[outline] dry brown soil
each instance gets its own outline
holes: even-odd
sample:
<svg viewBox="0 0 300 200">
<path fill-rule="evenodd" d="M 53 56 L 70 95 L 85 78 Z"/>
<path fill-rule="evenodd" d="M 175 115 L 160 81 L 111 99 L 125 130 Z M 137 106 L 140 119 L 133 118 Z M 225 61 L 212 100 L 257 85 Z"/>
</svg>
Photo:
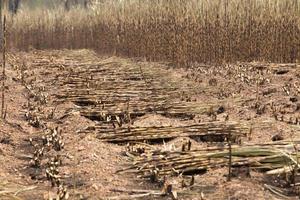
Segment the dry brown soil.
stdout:
<svg viewBox="0 0 300 200">
<path fill-rule="evenodd" d="M 50 182 L 46 179 L 45 168 L 35 168 L 30 165 L 30 159 L 35 151 L 29 142 L 29 138 L 42 138 L 44 126 L 33 127 L 25 116 L 28 111 L 30 103 L 37 106 L 31 98 L 29 88 L 36 92 L 40 87 L 47 99 L 46 103 L 40 106 L 39 113 L 40 121 L 48 127 L 59 127 L 62 131 L 64 147 L 60 153 L 62 161 L 59 171 L 60 176 L 70 195 L 69 199 L 99 199 L 111 196 L 118 196 L 125 195 L 112 190 L 117 189 L 138 189 L 161 190 L 160 186 L 149 181 L 141 179 L 130 173 L 116 173 L 116 171 L 129 165 L 129 158 L 123 155 L 127 144 L 113 144 L 100 141 L 93 133 L 77 133 L 88 126 L 92 126 L 99 122 L 84 117 L 75 109 L 79 107 L 71 100 L 57 101 L 57 95 L 66 90 L 66 85 L 62 80 L 68 80 L 68 75 L 81 70 L 87 69 L 91 66 L 105 66 L 111 74 L 104 77 L 97 76 L 97 72 L 91 72 L 94 80 L 100 83 L 111 76 L 119 76 L 123 78 L 122 73 L 126 72 L 127 67 L 141 70 L 136 72 L 138 76 L 151 76 L 146 84 L 164 87 L 169 83 L 176 87 L 175 93 L 165 95 L 161 98 L 173 98 L 179 101 L 199 103 L 199 106 L 207 104 L 222 102 L 225 108 L 224 112 L 211 116 L 206 113 L 198 114 L 189 119 L 150 112 L 133 119 L 131 126 L 175 126 L 215 120 L 224 121 L 227 114 L 230 120 L 246 122 L 254 127 L 250 138 L 243 138 L 243 142 L 260 143 L 271 142 L 274 135 L 279 135 L 284 139 L 289 139 L 297 136 L 300 132 L 299 124 L 294 122 L 299 119 L 300 97 L 300 65 L 288 64 L 253 63 L 238 63 L 234 65 L 203 65 L 197 64 L 189 69 L 176 67 L 166 63 L 152 63 L 135 59 L 101 56 L 87 50 L 81 50 L 75 51 L 66 50 L 62 51 L 44 51 L 20 52 L 9 54 L 6 74 L 5 101 L 7 108 L 6 120 L 0 120 L 0 199 L 48 199 L 56 193 L 57 187 L 52 188 Z M 262 173 L 251 170 L 251 177 L 234 178 L 231 182 L 226 182 L 227 168 L 218 168 L 195 176 L 195 183 L 203 187 L 203 199 L 281 199 L 264 188 L 264 184 L 271 180 Z M 182 144 L 190 139 L 184 137 L 174 139 L 163 144 L 152 144 L 156 148 L 180 149 Z M 271 106 L 278 107 L 278 115 L 283 117 L 283 121 L 276 121 Z M 201 199 L 201 193 L 188 196 L 179 196 L 179 199 Z M 215 145 L 192 140 L 193 148 L 204 146 Z M 29 191 L 20 191 L 14 195 L 23 186 L 37 186 Z M 119 93 L 135 90 L 129 87 L 120 89 Z M 55 108 L 53 119 L 45 117 Z M 13 193 L 1 194 L 1 192 L 12 188 Z M 173 178 L 169 181 L 180 181 L 180 178 Z M 50 151 L 43 160 L 47 160 L 47 156 L 52 156 Z M 112 89 L 111 92 L 116 94 L 116 90 Z M 113 88 L 121 85 L 116 83 Z M 170 200 L 172 197 L 163 197 Z"/>
</svg>

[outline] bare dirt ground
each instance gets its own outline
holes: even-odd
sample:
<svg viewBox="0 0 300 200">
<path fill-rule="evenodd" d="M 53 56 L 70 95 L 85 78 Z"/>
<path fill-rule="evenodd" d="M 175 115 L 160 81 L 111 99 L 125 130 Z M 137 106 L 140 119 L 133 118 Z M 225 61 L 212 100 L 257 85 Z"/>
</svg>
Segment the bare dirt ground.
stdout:
<svg viewBox="0 0 300 200">
<path fill-rule="evenodd" d="M 140 60 L 101 56 L 87 50 L 65 51 L 34 51 L 26 53 L 21 52 L 9 55 L 7 71 L 5 102 L 7 106 L 7 115 L 5 120 L 0 121 L 0 199 L 50 199 L 55 197 L 59 185 L 63 185 L 69 194 L 69 199 L 101 199 L 114 196 L 118 198 L 132 198 L 116 190 L 149 190 L 162 191 L 162 186 L 136 176 L 134 173 L 116 173 L 117 170 L 127 167 L 131 161 L 125 154 L 128 147 L 126 142 L 119 144 L 104 142 L 99 139 L 99 132 L 91 131 L 81 131 L 89 127 L 99 126 L 105 129 L 122 126 L 131 128 L 138 127 L 175 127 L 207 122 L 215 122 L 234 121 L 251 127 L 251 135 L 242 138 L 242 143 L 262 144 L 277 139 L 295 139 L 300 132 L 300 101 L 300 64 L 239 63 L 232 65 L 212 66 L 196 64 L 189 69 L 174 67 L 166 63 L 151 63 Z M 256 170 L 250 170 L 250 176 L 242 176 L 227 182 L 227 167 L 208 170 L 205 174 L 194 174 L 194 183 L 200 187 L 189 195 L 179 195 L 178 199 L 282 199 L 264 187 L 264 183 L 270 183 L 273 179 Z M 187 141 L 191 141 L 193 149 L 217 145 L 218 141 L 211 142 L 201 141 L 188 137 L 178 137 L 162 142 L 147 144 L 142 141 L 138 143 L 152 149 L 180 149 Z M 189 177 L 170 177 L 173 186 L 179 188 L 183 181 L 191 181 Z M 42 155 L 37 152 L 43 148 L 45 137 L 51 137 L 51 145 L 45 145 Z M 58 169 L 59 173 L 55 179 L 55 170 L 52 171 L 53 177 L 47 173 L 52 167 Z M 60 165 L 50 163 L 58 156 Z M 55 184 L 56 179 L 60 179 L 59 184 Z M 156 198 L 152 196 L 143 199 L 151 199 Z M 166 197 L 166 199 L 172 199 L 171 195 Z M 59 131 L 54 131 L 57 126 Z M 53 181 L 54 187 L 50 187 Z"/>
</svg>

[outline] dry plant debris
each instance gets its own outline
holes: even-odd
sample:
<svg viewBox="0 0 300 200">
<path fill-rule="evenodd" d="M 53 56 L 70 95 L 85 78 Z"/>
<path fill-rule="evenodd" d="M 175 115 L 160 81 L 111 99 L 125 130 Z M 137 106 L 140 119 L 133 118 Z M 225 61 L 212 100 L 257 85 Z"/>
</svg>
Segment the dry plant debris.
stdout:
<svg viewBox="0 0 300 200">
<path fill-rule="evenodd" d="M 110 142 L 121 142 L 125 143 L 131 141 L 146 141 L 157 140 L 172 139 L 178 137 L 190 137 L 196 139 L 204 141 L 212 141 L 216 140 L 225 141 L 226 136 L 227 138 L 230 133 L 235 140 L 238 141 L 240 137 L 247 137 L 250 133 L 250 128 L 245 125 L 234 122 L 212 122 L 208 123 L 201 123 L 184 126 L 150 127 L 135 127 L 121 128 L 107 129 L 95 126 L 93 127 L 89 127 L 85 130 L 78 132 L 80 133 L 89 132 L 93 131 L 97 133 L 100 140 Z"/>
<path fill-rule="evenodd" d="M 95 170 L 97 159 L 103 162 L 101 153 L 107 146 L 119 149 L 120 156 L 125 147 L 127 157 L 117 158 L 123 165 L 129 160 L 127 169 L 118 170 L 123 173 L 114 174 L 112 179 L 120 174 L 131 176 L 138 176 L 138 180 L 146 184 L 155 183 L 155 189 L 140 190 L 136 189 L 118 189 L 121 185 L 111 186 L 117 189 L 108 191 L 125 194 L 111 197 L 111 199 L 126 198 L 162 198 L 166 196 L 175 199 L 192 196 L 196 193 L 204 199 L 206 195 L 211 196 L 210 192 L 199 188 L 199 173 L 206 172 L 204 176 L 216 170 L 226 168 L 231 164 L 232 168 L 223 174 L 231 173 L 232 181 L 247 179 L 261 183 L 253 177 L 252 170 L 264 171 L 259 176 L 276 177 L 281 181 L 288 180 L 288 190 L 297 186 L 298 150 L 299 140 L 293 139 L 299 130 L 299 99 L 299 82 L 294 74 L 299 73 L 299 66 L 262 63 L 244 63 L 213 66 L 209 65 L 196 65 L 186 70 L 174 69 L 161 64 L 147 63 L 113 57 L 105 59 L 99 58 L 88 50 L 79 51 L 37 51 L 26 54 L 26 61 L 15 67 L 19 74 L 15 80 L 25 85 L 28 99 L 23 107 L 24 120 L 38 132 L 36 137 L 32 137 L 30 150 L 32 158 L 28 166 L 42 173 L 42 180 L 48 180 L 55 191 L 56 200 L 72 198 L 76 195 L 68 182 L 69 177 L 64 173 L 71 168 L 65 165 L 64 151 L 74 151 L 64 146 L 70 145 L 67 140 L 74 136 L 88 142 L 91 146 L 75 146 L 75 152 L 83 156 L 76 164 L 86 167 L 80 172 L 87 176 L 86 180 L 98 194 L 102 192 L 89 173 L 89 167 Z M 68 121 L 73 117 L 81 117 L 89 122 L 89 125 L 81 127 Z M 97 139 L 97 143 L 103 145 L 100 152 L 89 155 L 88 149 L 96 144 L 89 141 Z M 160 116 L 157 123 L 147 119 L 150 115 Z M 276 191 L 271 183 L 266 183 L 268 190 Z M 67 128 L 72 130 L 72 134 L 61 131 Z M 227 145 L 232 142 L 230 153 Z M 68 109 L 60 109 L 68 103 Z M 276 189 L 284 187 L 278 184 Z M 232 159 L 229 165 L 230 154 Z"/>
</svg>

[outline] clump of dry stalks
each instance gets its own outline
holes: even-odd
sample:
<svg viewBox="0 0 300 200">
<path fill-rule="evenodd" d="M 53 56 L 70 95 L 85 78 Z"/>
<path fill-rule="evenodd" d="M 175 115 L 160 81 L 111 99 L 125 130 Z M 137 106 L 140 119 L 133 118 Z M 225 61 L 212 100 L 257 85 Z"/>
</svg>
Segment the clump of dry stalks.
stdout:
<svg viewBox="0 0 300 200">
<path fill-rule="evenodd" d="M 279 0 L 271 1 L 253 0 L 249 1 L 237 0 L 214 0 L 210 1 L 200 0 L 189 0 L 185 1 L 177 0 L 168 1 L 164 0 L 128 0 L 126 1 L 104 1 L 98 5 L 87 9 L 77 8 L 66 11 L 59 7 L 52 10 L 35 9 L 35 10 L 21 9 L 16 15 L 12 15 L 8 21 L 10 29 L 9 34 L 10 47 L 21 49 L 29 49 L 33 47 L 38 49 L 87 48 L 94 49 L 102 53 L 112 53 L 132 57 L 144 57 L 150 60 L 164 60 L 183 65 L 191 65 L 196 62 L 222 62 L 260 60 L 276 62 L 295 62 L 300 60 L 300 36 L 300 23 L 299 0 Z"/>
<path fill-rule="evenodd" d="M 138 177 L 147 179 L 153 182 L 160 183 L 165 183 L 167 179 L 172 176 L 176 176 L 180 177 L 188 175 L 197 175 L 197 174 L 214 168 L 227 167 L 237 170 L 236 173 L 244 173 L 244 172 L 240 172 L 236 169 L 243 167 L 249 168 L 245 171 L 250 176 L 250 169 L 254 169 L 265 172 L 267 176 L 274 176 L 284 178 L 287 184 L 285 189 L 271 185 L 265 184 L 266 189 L 282 197 L 287 198 L 288 195 L 295 194 L 299 195 L 297 177 L 299 177 L 298 168 L 299 170 L 299 151 L 298 147 L 300 143 L 299 139 L 290 141 L 284 141 L 255 145 L 251 144 L 242 146 L 238 145 L 232 145 L 230 149 L 219 147 L 212 147 L 205 149 L 193 149 L 189 148 L 182 150 L 153 150 L 141 151 L 140 153 L 128 151 L 127 154 L 133 162 L 129 168 L 119 170 L 118 172 L 128 172 L 137 174 Z M 233 176 L 231 171 L 229 174 L 229 178 Z M 192 185 L 196 184 L 194 179 Z M 231 158 L 230 164 L 227 161 Z M 240 174 L 234 174 L 238 176 Z"/>
<path fill-rule="evenodd" d="M 160 140 L 171 139 L 179 137 L 190 137 L 196 139 L 200 141 L 224 141 L 231 134 L 232 140 L 239 141 L 241 137 L 247 137 L 250 133 L 250 129 L 247 125 L 241 124 L 234 122 L 207 122 L 205 123 L 201 123 L 183 126 L 162 126 L 160 127 L 156 126 L 152 127 L 140 127 L 118 128 L 111 128 L 113 129 L 99 127 L 95 126 L 94 127 L 90 127 L 80 132 L 88 132 L 95 131 L 95 133 L 98 133 L 98 138 L 103 141 L 119 143 L 123 143 L 133 141 L 156 141 Z"/>
</svg>

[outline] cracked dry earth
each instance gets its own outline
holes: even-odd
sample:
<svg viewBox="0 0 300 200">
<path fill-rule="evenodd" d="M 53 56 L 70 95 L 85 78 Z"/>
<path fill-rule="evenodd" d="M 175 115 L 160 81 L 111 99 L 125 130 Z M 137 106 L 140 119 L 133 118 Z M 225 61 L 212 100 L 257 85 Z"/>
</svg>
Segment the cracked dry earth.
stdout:
<svg viewBox="0 0 300 200">
<path fill-rule="evenodd" d="M 164 185 L 146 180 L 133 173 L 116 173 L 121 169 L 127 168 L 131 164 L 129 149 L 139 153 L 149 150 L 181 150 L 183 145 L 189 142 L 192 150 L 223 145 L 225 135 L 210 136 L 217 132 L 212 130 L 209 136 L 191 128 L 198 124 L 209 123 L 221 124 L 234 122 L 238 124 L 237 131 L 243 131 L 247 126 L 252 134 L 243 135 L 235 142 L 243 144 L 258 144 L 269 143 L 276 139 L 295 139 L 299 133 L 299 120 L 300 66 L 295 64 L 239 63 L 232 65 L 213 66 L 203 65 L 196 65 L 188 69 L 175 67 L 167 63 L 152 63 L 135 59 L 101 56 L 89 50 L 44 51 L 20 52 L 8 55 L 5 102 L 7 106 L 7 119 L 0 121 L 0 199 L 57 199 L 57 191 L 62 199 L 123 199 L 129 199 L 136 197 L 123 192 L 131 190 L 163 191 Z M 282 199 L 263 187 L 265 183 L 269 184 L 276 178 L 267 176 L 262 172 L 250 169 L 250 176 L 238 176 L 230 182 L 226 181 L 228 167 L 211 168 L 204 173 L 195 171 L 193 175 L 166 177 L 175 190 L 180 190 L 184 182 L 190 182 L 192 177 L 195 187 L 187 193 L 178 193 L 178 199 Z M 157 135 L 152 135 L 147 139 L 130 139 L 122 141 L 106 136 L 118 130 L 132 132 L 139 134 L 157 131 Z M 173 199 L 174 195 L 157 196 L 144 196 L 142 199 Z"/>
</svg>

